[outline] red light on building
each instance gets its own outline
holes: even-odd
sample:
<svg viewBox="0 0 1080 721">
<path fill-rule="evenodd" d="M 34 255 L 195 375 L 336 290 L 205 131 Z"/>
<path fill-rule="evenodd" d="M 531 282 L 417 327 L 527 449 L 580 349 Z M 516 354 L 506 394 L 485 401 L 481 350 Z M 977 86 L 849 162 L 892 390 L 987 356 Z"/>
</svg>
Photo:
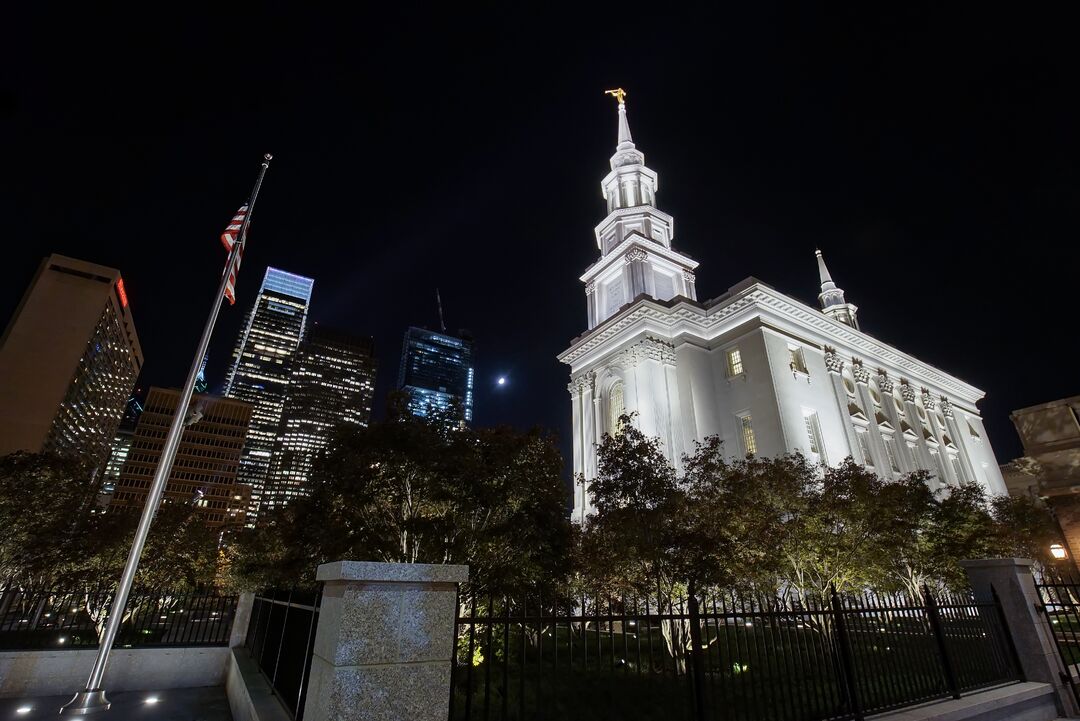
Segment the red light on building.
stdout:
<svg viewBox="0 0 1080 721">
<path fill-rule="evenodd" d="M 116 284 L 116 288 L 122 307 L 126 308 L 128 305 L 128 301 L 125 290 L 123 280 L 119 279 Z"/>
</svg>

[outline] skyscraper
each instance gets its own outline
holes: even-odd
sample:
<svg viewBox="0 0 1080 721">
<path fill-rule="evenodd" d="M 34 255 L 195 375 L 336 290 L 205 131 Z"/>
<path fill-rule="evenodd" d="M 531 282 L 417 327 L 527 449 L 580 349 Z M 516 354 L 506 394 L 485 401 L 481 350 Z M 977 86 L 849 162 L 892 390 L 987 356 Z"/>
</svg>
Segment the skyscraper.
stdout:
<svg viewBox="0 0 1080 721">
<path fill-rule="evenodd" d="M 163 496 L 165 503 L 190 503 L 210 526 L 240 526 L 245 523 L 251 488 L 237 482 L 238 469 L 253 406 L 245 402 L 204 395 L 193 395 L 188 419 Z M 180 390 L 151 387 L 109 507 L 111 511 L 140 511 L 145 501 L 164 446 L 165 439 L 179 402 Z"/>
<path fill-rule="evenodd" d="M 366 425 L 370 421 L 376 363 L 372 339 L 312 326 L 293 357 L 280 431 L 272 459 L 270 480 L 262 500 L 260 512 L 283 505 L 296 496 L 304 495 L 315 457 L 326 447 L 333 429 L 340 424 Z"/>
<path fill-rule="evenodd" d="M 0 455 L 19 450 L 35 452 L 46 450 L 79 457 L 103 466 L 125 407 L 144 360 L 119 270 L 54 254 L 44 259 L 0 340 Z"/>
<path fill-rule="evenodd" d="M 128 400 L 125 412 L 118 427 L 112 444 L 109 458 L 104 471 L 101 492 L 104 496 L 111 496 L 130 451 L 138 421 L 144 408 L 139 398 L 133 395 Z M 107 503 L 108 498 L 102 498 L 102 504 Z"/>
<path fill-rule="evenodd" d="M 258 294 L 246 320 L 237 342 L 232 364 L 226 382 L 225 396 L 245 401 L 252 405 L 250 428 L 240 461 L 239 481 L 252 487 L 249 513 L 252 518 L 257 514 L 269 474 L 271 457 L 281 422 L 291 360 L 304 333 L 314 279 L 268 267 Z"/>
<path fill-rule="evenodd" d="M 465 423 L 471 423 L 473 416 L 474 369 L 473 364 L 474 347 L 472 338 L 466 332 L 459 332 L 459 337 L 415 327 L 409 327 L 404 337 L 398 387 L 410 394 L 409 409 L 416 416 L 426 416 L 430 409 L 446 410 L 455 405 L 459 406 Z"/>
</svg>

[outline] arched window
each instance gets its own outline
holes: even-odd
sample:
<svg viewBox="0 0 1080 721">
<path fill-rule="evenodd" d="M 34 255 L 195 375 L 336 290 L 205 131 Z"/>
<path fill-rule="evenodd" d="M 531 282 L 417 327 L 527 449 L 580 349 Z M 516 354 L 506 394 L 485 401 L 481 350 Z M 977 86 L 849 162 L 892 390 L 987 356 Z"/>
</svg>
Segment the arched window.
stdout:
<svg viewBox="0 0 1080 721">
<path fill-rule="evenodd" d="M 609 391 L 608 414 L 608 432 L 612 435 L 616 435 L 620 432 L 619 419 L 625 412 L 624 395 L 624 391 L 622 382 L 616 382 Z"/>
</svg>

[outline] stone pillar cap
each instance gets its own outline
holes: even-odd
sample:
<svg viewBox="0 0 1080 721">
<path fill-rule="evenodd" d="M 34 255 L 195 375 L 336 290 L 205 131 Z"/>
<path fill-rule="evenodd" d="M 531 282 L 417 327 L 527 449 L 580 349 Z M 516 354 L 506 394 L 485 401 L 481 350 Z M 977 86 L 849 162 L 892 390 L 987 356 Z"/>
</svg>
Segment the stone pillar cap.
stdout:
<svg viewBox="0 0 1080 721">
<path fill-rule="evenodd" d="M 469 566 L 463 565 L 390 563 L 344 560 L 319 565 L 316 580 L 321 581 L 397 582 L 404 583 L 466 583 L 469 575 Z"/>
<path fill-rule="evenodd" d="M 1018 567 L 1031 567 L 1034 563 L 1033 559 L 1023 558 L 986 558 L 982 559 L 977 559 L 961 560 L 960 565 L 964 568 Z"/>
</svg>

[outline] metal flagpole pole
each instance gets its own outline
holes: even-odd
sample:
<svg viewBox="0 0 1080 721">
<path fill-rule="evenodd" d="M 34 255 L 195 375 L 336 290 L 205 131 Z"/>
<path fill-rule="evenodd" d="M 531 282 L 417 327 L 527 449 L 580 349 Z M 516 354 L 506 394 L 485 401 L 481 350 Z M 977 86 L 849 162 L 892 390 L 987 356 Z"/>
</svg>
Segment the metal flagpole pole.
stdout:
<svg viewBox="0 0 1080 721">
<path fill-rule="evenodd" d="M 112 704 L 106 698 L 102 683 L 107 661 L 121 623 L 123 614 L 142 552 L 180 442 L 196 378 L 210 341 L 231 272 L 244 244 L 258 193 L 272 156 L 265 154 L 237 241 L 233 245 L 193 362 L 184 385 L 143 510 L 118 588 L 111 604 L 105 628 L 94 665 L 84 690 L 76 694 L 72 700 L 60 709 L 61 715 L 87 715 L 107 711 Z"/>
</svg>

